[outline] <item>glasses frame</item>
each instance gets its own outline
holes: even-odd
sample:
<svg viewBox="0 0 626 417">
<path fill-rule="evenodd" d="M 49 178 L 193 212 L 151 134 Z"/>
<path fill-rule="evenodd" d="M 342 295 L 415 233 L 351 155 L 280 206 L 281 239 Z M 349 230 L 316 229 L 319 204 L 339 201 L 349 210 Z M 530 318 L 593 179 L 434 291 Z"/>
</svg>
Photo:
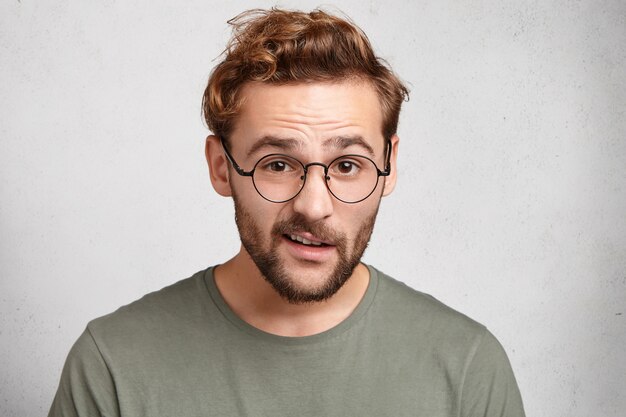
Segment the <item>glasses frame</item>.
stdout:
<svg viewBox="0 0 626 417">
<path fill-rule="evenodd" d="M 305 164 L 292 156 L 286 154 L 276 153 L 263 156 L 256 162 L 252 170 L 246 171 L 239 166 L 226 146 L 224 138 L 220 138 L 221 144 L 227 158 L 235 170 L 240 176 L 251 177 L 255 189 L 262 198 L 273 203 L 285 203 L 297 197 L 305 187 L 309 167 L 314 166 L 321 166 L 324 170 L 324 179 L 326 187 L 329 192 L 333 197 L 342 202 L 348 204 L 355 204 L 363 201 L 372 195 L 378 186 L 379 178 L 389 176 L 391 172 L 391 162 L 392 144 L 389 139 L 386 140 L 385 163 L 385 168 L 382 172 L 373 160 L 365 156 L 356 154 L 350 154 L 342 155 L 334 159 L 327 165 L 320 162 L 313 162 Z M 254 173 L 260 161 L 271 156 L 285 156 L 298 162 L 303 168 L 302 184 L 299 191 L 293 196 L 288 199 L 278 201 L 272 200 L 264 196 L 258 189 L 254 179 Z M 368 195 L 357 201 L 346 201 L 335 195 L 329 186 L 328 181 L 330 178 L 328 174 L 329 167 L 337 160 L 351 156 L 363 158 L 367 159 L 375 166 L 377 173 L 376 183 Z"/>
</svg>

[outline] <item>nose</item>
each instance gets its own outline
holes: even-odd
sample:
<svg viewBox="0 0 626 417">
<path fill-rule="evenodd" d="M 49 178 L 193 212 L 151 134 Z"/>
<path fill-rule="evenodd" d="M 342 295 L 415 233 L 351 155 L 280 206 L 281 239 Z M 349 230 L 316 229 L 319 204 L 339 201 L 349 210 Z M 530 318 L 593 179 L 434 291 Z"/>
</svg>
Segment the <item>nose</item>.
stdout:
<svg viewBox="0 0 626 417">
<path fill-rule="evenodd" d="M 314 222 L 329 217 L 333 211 L 333 198 L 328 189 L 326 184 L 324 166 L 308 166 L 305 183 L 303 188 L 293 201 L 293 206 L 294 210 L 302 215 L 309 221 Z"/>
</svg>

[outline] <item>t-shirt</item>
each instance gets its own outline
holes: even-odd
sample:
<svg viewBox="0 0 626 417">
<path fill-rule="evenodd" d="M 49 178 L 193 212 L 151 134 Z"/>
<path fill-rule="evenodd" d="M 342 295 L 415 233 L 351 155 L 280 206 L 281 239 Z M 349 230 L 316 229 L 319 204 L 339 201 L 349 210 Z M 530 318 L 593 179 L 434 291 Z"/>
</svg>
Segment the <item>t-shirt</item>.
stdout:
<svg viewBox="0 0 626 417">
<path fill-rule="evenodd" d="M 49 416 L 160 416 L 175 417 L 198 416 L 421 416 L 425 417 L 464 416 L 524 416 L 522 402 L 509 362 L 501 345 L 485 327 L 444 305 L 432 297 L 414 290 L 369 266 L 370 280 L 365 295 L 351 315 L 335 327 L 318 334 L 304 337 L 285 337 L 266 333 L 246 323 L 229 308 L 216 286 L 211 268 L 144 297 L 108 315 L 92 321 L 70 351 Z"/>
</svg>

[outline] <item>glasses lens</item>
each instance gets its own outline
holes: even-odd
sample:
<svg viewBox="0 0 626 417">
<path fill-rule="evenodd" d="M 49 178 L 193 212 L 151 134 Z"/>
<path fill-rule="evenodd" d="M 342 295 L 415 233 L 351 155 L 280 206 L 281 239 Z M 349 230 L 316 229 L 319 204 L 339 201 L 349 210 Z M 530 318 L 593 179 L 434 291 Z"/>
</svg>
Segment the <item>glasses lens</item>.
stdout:
<svg viewBox="0 0 626 417">
<path fill-rule="evenodd" d="M 329 165 L 327 185 L 329 189 L 337 199 L 349 203 L 353 203 L 361 201 L 366 198 L 373 192 L 377 185 L 378 181 L 378 171 L 374 162 L 366 157 L 355 155 L 346 155 L 335 160 Z"/>
<path fill-rule="evenodd" d="M 297 160 L 285 155 L 274 154 L 272 155 L 267 155 L 257 162 L 254 169 L 253 180 L 255 187 L 261 196 L 270 201 L 275 202 L 282 202 L 287 201 L 296 196 L 302 187 L 304 175 L 304 166 Z"/>
</svg>

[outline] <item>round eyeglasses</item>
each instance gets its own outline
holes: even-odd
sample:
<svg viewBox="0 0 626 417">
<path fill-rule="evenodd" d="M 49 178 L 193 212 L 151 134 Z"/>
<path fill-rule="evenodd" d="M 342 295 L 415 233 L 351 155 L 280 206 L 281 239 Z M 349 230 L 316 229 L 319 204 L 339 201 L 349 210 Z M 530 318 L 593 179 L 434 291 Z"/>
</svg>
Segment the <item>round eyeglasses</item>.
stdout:
<svg viewBox="0 0 626 417">
<path fill-rule="evenodd" d="M 390 175 L 391 140 L 386 143 L 385 170 L 381 171 L 372 160 L 364 156 L 351 154 L 339 156 L 327 165 L 319 162 L 312 162 L 305 165 L 296 158 L 283 154 L 269 154 L 257 161 L 252 170 L 246 171 L 237 164 L 222 140 L 222 145 L 228 159 L 237 173 L 242 176 L 252 177 L 253 184 L 259 195 L 270 202 L 279 203 L 284 203 L 296 197 L 304 187 L 309 168 L 313 166 L 319 166 L 323 168 L 326 187 L 333 196 L 340 201 L 351 204 L 360 202 L 368 198 L 374 191 L 378 185 L 379 177 Z"/>
</svg>

